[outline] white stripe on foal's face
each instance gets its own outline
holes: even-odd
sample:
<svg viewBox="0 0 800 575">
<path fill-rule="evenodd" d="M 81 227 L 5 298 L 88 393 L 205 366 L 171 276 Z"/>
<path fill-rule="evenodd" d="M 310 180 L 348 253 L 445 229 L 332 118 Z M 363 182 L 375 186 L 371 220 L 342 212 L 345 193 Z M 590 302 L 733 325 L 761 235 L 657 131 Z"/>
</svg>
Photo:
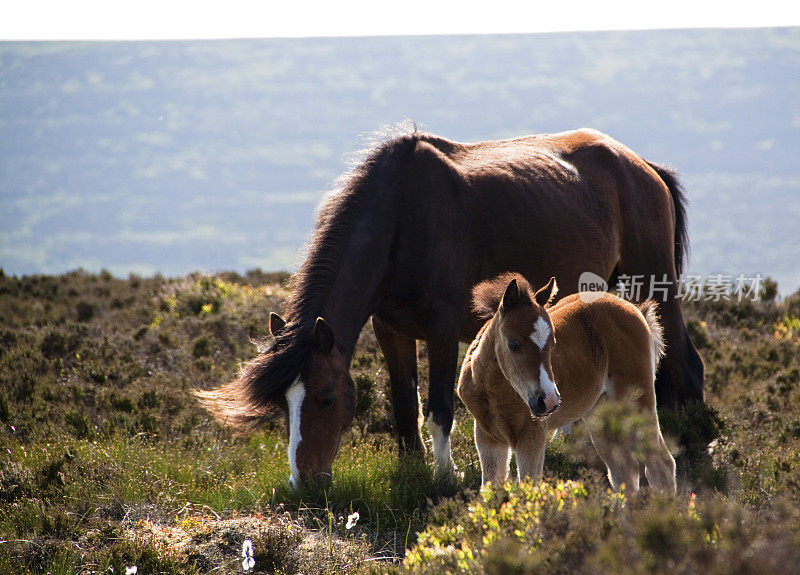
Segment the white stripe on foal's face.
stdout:
<svg viewBox="0 0 800 575">
<path fill-rule="evenodd" d="M 550 324 L 541 316 L 535 322 L 533 331 L 529 337 L 534 344 L 541 350 L 543 350 L 549 339 L 551 332 Z"/>
<path fill-rule="evenodd" d="M 540 367 L 540 372 L 539 385 L 541 390 L 545 396 L 544 401 L 548 413 L 554 409 L 560 403 L 560 397 L 555 384 L 550 377 L 543 363 Z"/>
<path fill-rule="evenodd" d="M 289 445 L 288 454 L 291 473 L 289 482 L 294 486 L 298 487 L 300 478 L 297 463 L 297 450 L 302 439 L 300 430 L 301 426 L 301 409 L 305 393 L 305 387 L 299 376 L 298 376 L 286 392 L 285 396 L 288 406 L 289 430 Z"/>
<path fill-rule="evenodd" d="M 541 364 L 539 370 L 539 379 L 538 384 L 533 380 L 527 380 L 521 384 L 511 381 L 511 385 L 525 403 L 533 412 L 533 408 L 542 393 L 544 396 L 544 402 L 547 414 L 552 411 L 560 404 L 560 396 L 555 383 L 551 378 L 544 365 L 545 364 Z"/>
</svg>

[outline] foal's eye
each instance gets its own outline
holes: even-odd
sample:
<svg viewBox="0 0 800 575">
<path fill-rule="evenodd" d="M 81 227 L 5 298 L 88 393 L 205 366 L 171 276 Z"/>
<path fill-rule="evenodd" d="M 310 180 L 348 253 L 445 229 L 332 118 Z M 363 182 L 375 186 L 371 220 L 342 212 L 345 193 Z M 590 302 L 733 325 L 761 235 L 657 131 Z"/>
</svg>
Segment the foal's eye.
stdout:
<svg viewBox="0 0 800 575">
<path fill-rule="evenodd" d="M 336 399 L 335 395 L 332 393 L 324 397 L 321 403 L 321 407 L 324 408 L 328 408 L 335 404 Z"/>
<path fill-rule="evenodd" d="M 510 352 L 516 353 L 520 351 L 521 350 L 521 346 L 520 345 L 517 341 L 512 339 L 508 339 L 507 342 L 507 346 Z"/>
</svg>

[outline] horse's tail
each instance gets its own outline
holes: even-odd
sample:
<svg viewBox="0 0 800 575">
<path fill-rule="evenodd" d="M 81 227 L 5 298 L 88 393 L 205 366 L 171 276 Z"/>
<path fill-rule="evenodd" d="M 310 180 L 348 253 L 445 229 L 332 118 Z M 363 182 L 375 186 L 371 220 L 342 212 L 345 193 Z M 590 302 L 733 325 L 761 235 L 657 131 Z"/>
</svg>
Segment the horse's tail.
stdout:
<svg viewBox="0 0 800 575">
<path fill-rule="evenodd" d="M 658 305 L 656 301 L 652 300 L 647 300 L 637 305 L 645 320 L 649 331 L 651 354 L 651 359 L 653 367 L 653 375 L 655 376 L 660 359 L 664 355 L 666 347 L 662 326 L 658 318 Z"/>
<path fill-rule="evenodd" d="M 676 271 L 679 277 L 682 274 L 684 265 L 688 261 L 689 247 L 687 221 L 686 212 L 687 200 L 686 195 L 675 171 L 667 167 L 649 162 L 647 162 L 667 186 L 670 192 L 674 208 L 675 216 L 674 243 L 674 259 Z"/>
</svg>

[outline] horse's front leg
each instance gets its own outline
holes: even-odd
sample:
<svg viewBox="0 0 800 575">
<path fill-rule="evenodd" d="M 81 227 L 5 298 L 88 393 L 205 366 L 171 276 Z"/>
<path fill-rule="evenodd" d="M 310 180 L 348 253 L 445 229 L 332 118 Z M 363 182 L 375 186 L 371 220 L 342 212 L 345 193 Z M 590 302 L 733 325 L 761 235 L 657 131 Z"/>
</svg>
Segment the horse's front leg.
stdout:
<svg viewBox="0 0 800 575">
<path fill-rule="evenodd" d="M 519 481 L 528 480 L 538 480 L 542 475 L 547 437 L 548 433 L 543 423 L 539 421 L 530 420 L 525 426 L 513 448 L 515 456 Z"/>
<path fill-rule="evenodd" d="M 416 452 L 424 453 L 425 449 L 420 432 L 421 416 L 418 388 L 417 351 L 416 340 L 401 336 L 390 329 L 385 323 L 373 315 L 372 322 L 373 328 L 386 360 L 390 378 L 391 396 L 400 453 Z"/>
<path fill-rule="evenodd" d="M 429 336 L 426 340 L 429 358 L 429 395 L 427 407 L 426 423 L 433 442 L 434 461 L 437 474 L 454 474 L 455 468 L 451 453 L 450 435 L 454 417 L 454 390 L 458 359 L 458 341 L 459 323 L 457 314 L 453 314 L 449 317 L 440 317 L 434 322 Z"/>
</svg>

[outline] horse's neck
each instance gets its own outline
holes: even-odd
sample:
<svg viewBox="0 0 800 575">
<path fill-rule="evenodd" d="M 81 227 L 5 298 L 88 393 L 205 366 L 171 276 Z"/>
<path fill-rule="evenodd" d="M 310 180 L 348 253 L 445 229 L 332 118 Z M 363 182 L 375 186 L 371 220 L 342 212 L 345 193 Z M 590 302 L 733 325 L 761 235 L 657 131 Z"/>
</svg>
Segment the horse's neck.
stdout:
<svg viewBox="0 0 800 575">
<path fill-rule="evenodd" d="M 336 336 L 339 347 L 347 352 L 348 357 L 351 356 L 362 328 L 372 313 L 377 295 L 377 290 L 384 275 L 377 270 L 367 269 L 361 266 L 344 264 L 337 275 L 337 280 L 331 285 L 331 289 L 322 308 L 322 315 L 332 327 Z"/>
<path fill-rule="evenodd" d="M 320 302 L 320 314 L 332 327 L 336 336 L 338 345 L 349 358 L 352 354 L 362 328 L 374 310 L 380 296 L 379 289 L 388 271 L 389 265 L 389 253 L 393 238 L 391 232 L 392 226 L 386 225 L 376 218 L 368 222 L 359 222 L 341 254 L 335 270 L 329 278 L 329 284 Z"/>
</svg>

